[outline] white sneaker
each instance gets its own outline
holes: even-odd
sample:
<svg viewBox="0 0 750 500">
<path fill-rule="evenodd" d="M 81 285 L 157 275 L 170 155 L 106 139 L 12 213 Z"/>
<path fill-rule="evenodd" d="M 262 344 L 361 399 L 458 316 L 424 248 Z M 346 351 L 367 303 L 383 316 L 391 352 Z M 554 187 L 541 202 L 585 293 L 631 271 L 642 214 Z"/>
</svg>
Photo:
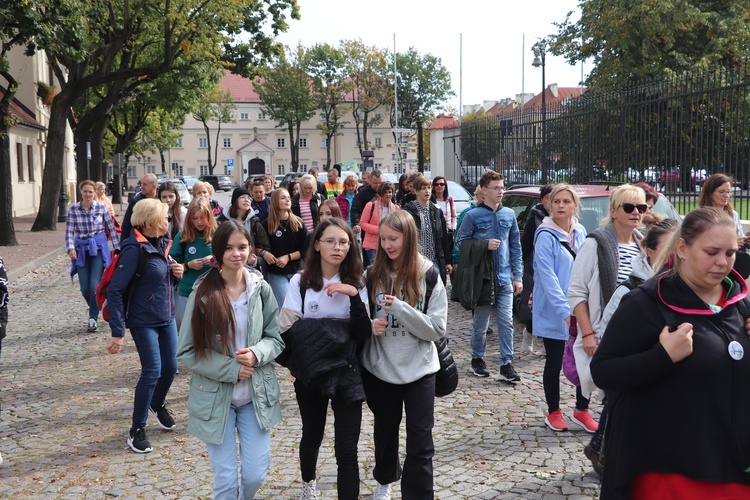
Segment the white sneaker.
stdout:
<svg viewBox="0 0 750 500">
<path fill-rule="evenodd" d="M 95 332 L 99 329 L 98 328 L 97 320 L 95 319 L 90 318 L 88 321 L 88 325 L 87 332 Z"/>
<path fill-rule="evenodd" d="M 384 485 L 377 482 L 377 486 L 372 498 L 372 500 L 391 500 L 391 484 Z"/>
<path fill-rule="evenodd" d="M 0 465 L 1 465 L 3 461 L 2 456 L 0 453 Z"/>
<path fill-rule="evenodd" d="M 533 344 L 534 339 L 533 334 L 528 331 L 527 328 L 524 328 L 523 331 L 522 350 L 532 354 L 534 353 L 534 349 Z"/>
<path fill-rule="evenodd" d="M 317 500 L 316 484 L 316 480 L 310 480 L 312 481 L 302 483 L 302 492 L 300 500 Z"/>
</svg>

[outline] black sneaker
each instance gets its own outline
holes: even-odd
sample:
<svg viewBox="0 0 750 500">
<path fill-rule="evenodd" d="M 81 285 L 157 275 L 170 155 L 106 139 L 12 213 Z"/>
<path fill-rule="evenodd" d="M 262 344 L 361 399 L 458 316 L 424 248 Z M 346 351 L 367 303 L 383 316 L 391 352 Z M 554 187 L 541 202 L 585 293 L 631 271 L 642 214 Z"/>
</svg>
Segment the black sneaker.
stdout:
<svg viewBox="0 0 750 500">
<path fill-rule="evenodd" d="M 510 382 L 517 382 L 521 380 L 521 378 L 514 369 L 511 363 L 501 366 L 499 380 L 502 380 Z"/>
<path fill-rule="evenodd" d="M 482 358 L 472 358 L 471 363 L 471 371 L 475 376 L 484 378 L 489 376 L 489 373 L 487 369 L 486 364 Z"/>
<path fill-rule="evenodd" d="M 153 450 L 146 436 L 145 430 L 142 427 L 134 431 L 130 430 L 129 437 L 127 443 L 134 452 L 139 453 L 148 453 Z"/>
<path fill-rule="evenodd" d="M 172 430 L 177 426 L 170 412 L 165 405 L 159 408 L 155 409 L 152 407 L 149 408 L 149 415 L 156 418 L 160 427 L 166 430 Z"/>
</svg>

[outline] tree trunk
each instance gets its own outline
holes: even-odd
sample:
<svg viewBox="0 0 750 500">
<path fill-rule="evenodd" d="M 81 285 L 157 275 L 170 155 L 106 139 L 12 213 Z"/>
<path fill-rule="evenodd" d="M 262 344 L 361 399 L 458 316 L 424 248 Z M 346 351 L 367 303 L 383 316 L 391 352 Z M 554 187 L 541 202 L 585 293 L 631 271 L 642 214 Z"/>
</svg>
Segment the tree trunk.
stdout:
<svg viewBox="0 0 750 500">
<path fill-rule="evenodd" d="M 47 137 L 46 155 L 43 177 L 39 211 L 32 227 L 31 231 L 56 230 L 56 215 L 61 183 L 63 176 L 63 161 L 65 154 L 65 141 L 67 118 L 71 104 L 70 100 L 63 98 L 63 91 L 53 100 Z"/>
<path fill-rule="evenodd" d="M 13 203 L 10 148 L 9 129 L 4 119 L 0 121 L 0 236 L 0 246 L 13 246 L 18 245 L 13 222 Z"/>
</svg>

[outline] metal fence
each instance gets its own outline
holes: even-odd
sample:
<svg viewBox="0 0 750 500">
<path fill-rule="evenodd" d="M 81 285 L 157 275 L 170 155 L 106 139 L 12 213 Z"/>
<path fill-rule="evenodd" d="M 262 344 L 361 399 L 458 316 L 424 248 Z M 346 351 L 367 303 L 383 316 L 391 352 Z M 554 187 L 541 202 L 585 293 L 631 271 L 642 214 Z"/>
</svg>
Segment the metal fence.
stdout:
<svg viewBox="0 0 750 500">
<path fill-rule="evenodd" d="M 721 65 L 697 69 L 668 78 L 649 81 L 618 88 L 586 91 L 581 97 L 558 100 L 547 105 L 545 110 L 534 106 L 520 106 L 478 119 L 464 119 L 461 128 L 445 131 L 445 173 L 468 186 L 474 185 L 484 169 L 493 169 L 505 174 L 507 184 L 540 183 L 545 174 L 550 182 L 584 183 L 605 181 L 624 182 L 647 181 L 664 193 L 676 204 L 686 207 L 695 202 L 703 180 L 712 173 L 723 172 L 736 178 L 736 203 L 740 213 L 747 212 L 747 191 L 750 173 L 750 106 L 748 102 L 750 83 L 748 60 L 743 60 Z"/>
</svg>

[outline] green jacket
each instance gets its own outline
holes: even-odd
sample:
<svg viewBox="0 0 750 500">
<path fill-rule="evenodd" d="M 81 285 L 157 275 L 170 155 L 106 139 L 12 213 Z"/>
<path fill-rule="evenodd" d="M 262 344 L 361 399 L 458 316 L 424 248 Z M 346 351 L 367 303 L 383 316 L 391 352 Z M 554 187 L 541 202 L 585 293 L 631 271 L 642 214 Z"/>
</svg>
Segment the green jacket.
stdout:
<svg viewBox="0 0 750 500">
<path fill-rule="evenodd" d="M 181 244 L 182 230 L 175 237 L 170 251 L 170 255 L 177 263 L 186 264 L 190 261 L 212 255 L 211 244 L 205 242 L 202 231 L 197 231 L 197 236 L 195 241 L 188 243 Z M 187 267 L 178 285 L 178 292 L 180 296 L 188 297 L 192 291 L 194 283 L 199 277 L 210 269 L 210 265 L 204 265 L 201 269 L 197 270 Z"/>
<path fill-rule="evenodd" d="M 488 239 L 468 239 L 463 241 L 460 248 L 460 258 L 457 279 L 458 299 L 462 306 L 468 310 L 473 310 L 476 306 L 493 305 L 495 300 L 495 283 L 494 262 L 492 251 L 488 250 Z"/>
<path fill-rule="evenodd" d="M 241 365 L 235 358 L 221 354 L 221 344 L 215 340 L 211 354 L 204 358 L 196 357 L 194 351 L 192 323 L 189 319 L 182 322 L 176 358 L 191 370 L 188 405 L 189 419 L 187 431 L 204 441 L 213 444 L 222 444 L 231 403 L 233 387 L 238 378 Z M 285 347 L 279 331 L 278 308 L 270 286 L 258 271 L 245 268 L 246 282 L 256 285 L 249 299 L 249 311 L 247 325 L 247 344 L 259 360 L 252 378 L 252 399 L 256 417 L 261 428 L 267 432 L 281 419 L 280 402 L 280 390 L 272 363 Z M 192 318 L 196 291 L 192 291 L 186 307 L 185 318 Z"/>
</svg>

